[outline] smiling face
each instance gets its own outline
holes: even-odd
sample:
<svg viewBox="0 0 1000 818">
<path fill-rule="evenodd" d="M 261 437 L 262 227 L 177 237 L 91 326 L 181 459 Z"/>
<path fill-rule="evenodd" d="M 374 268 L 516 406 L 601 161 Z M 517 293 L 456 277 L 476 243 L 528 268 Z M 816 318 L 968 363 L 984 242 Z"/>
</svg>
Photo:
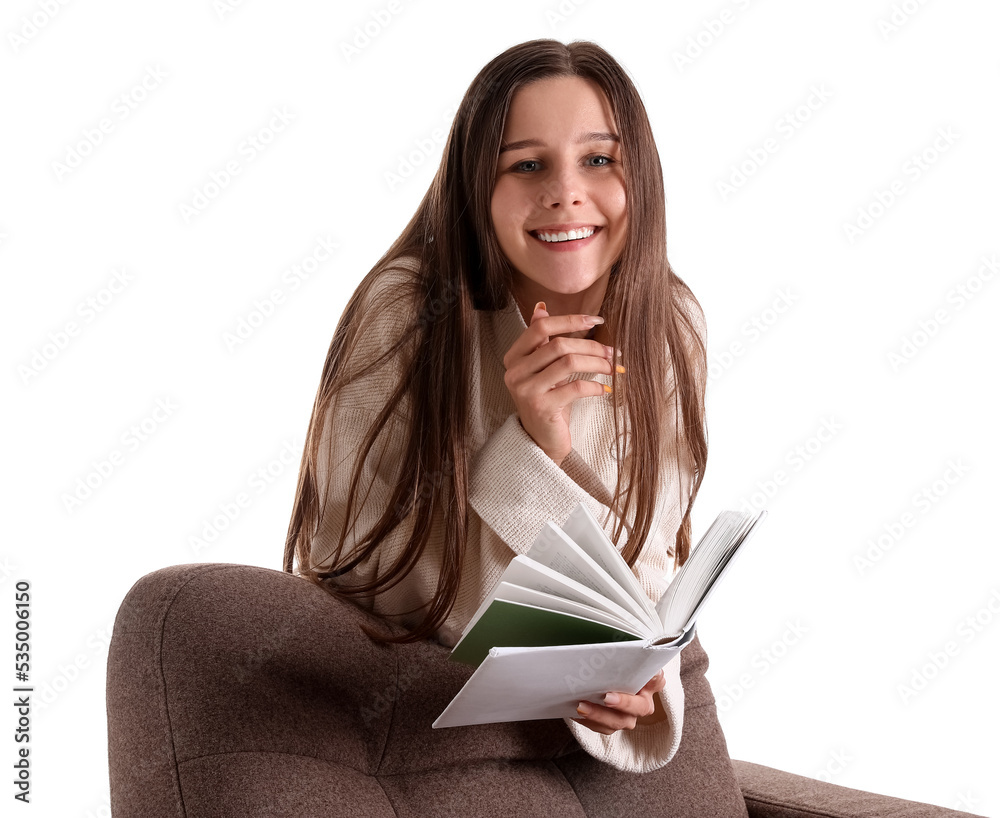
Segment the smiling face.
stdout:
<svg viewBox="0 0 1000 818">
<path fill-rule="evenodd" d="M 514 294 L 523 314 L 529 316 L 536 301 L 545 301 L 550 314 L 600 311 L 611 267 L 622 251 L 626 235 L 626 194 L 617 133 L 606 97 L 596 84 L 580 77 L 562 76 L 535 81 L 519 89 L 513 96 L 504 129 L 491 202 L 492 220 L 501 249 L 515 269 Z"/>
</svg>

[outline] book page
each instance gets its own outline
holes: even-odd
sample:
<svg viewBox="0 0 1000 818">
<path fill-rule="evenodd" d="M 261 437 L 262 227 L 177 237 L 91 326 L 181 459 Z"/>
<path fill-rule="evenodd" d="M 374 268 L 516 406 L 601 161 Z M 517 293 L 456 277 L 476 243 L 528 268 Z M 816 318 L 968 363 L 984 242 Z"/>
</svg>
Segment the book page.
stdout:
<svg viewBox="0 0 1000 818">
<path fill-rule="evenodd" d="M 572 512 L 562 528 L 563 532 L 584 551 L 642 607 L 650 621 L 659 621 L 654 604 L 643 591 L 634 573 L 587 506 L 581 502 Z"/>
<path fill-rule="evenodd" d="M 512 584 L 508 582 L 500 582 L 495 596 L 497 600 L 528 605 L 575 616 L 606 625 L 632 634 L 639 638 L 647 638 L 648 632 L 644 629 L 635 627 L 633 618 L 631 622 L 625 619 L 591 606 L 568 600 L 560 596 Z"/>
<path fill-rule="evenodd" d="M 654 636 L 657 629 L 652 629 L 626 609 L 590 588 L 526 556 L 518 555 L 510 563 L 501 578 L 501 582 L 505 582 L 561 598 L 605 612 L 629 626 L 631 630 L 645 638 Z M 495 598 L 495 593 L 491 593 L 489 599 Z"/>
<path fill-rule="evenodd" d="M 634 598 L 588 554 L 559 528 L 549 521 L 544 527 L 527 553 L 528 557 L 593 590 L 624 608 L 646 625 L 646 630 L 653 634 L 659 630 L 659 622 L 657 618 L 650 619 L 650 612 Z M 633 583 L 638 582 L 632 577 Z"/>
<path fill-rule="evenodd" d="M 691 627 L 700 609 L 742 545 L 749 540 L 759 522 L 766 518 L 766 509 L 755 514 L 733 511 L 722 511 L 697 544 L 686 562 L 679 570 L 656 607 L 661 622 L 663 635 L 678 635 Z"/>
</svg>

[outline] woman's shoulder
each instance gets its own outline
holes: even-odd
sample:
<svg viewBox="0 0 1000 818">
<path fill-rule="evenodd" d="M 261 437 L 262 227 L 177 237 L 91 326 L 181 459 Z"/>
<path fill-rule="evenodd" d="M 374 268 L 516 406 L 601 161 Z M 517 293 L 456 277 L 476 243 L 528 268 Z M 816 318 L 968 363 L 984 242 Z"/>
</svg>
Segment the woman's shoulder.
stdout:
<svg viewBox="0 0 1000 818">
<path fill-rule="evenodd" d="M 362 325 L 375 321 L 382 325 L 397 325 L 401 331 L 415 319 L 421 300 L 420 260 L 413 256 L 402 256 L 398 258 L 380 261 L 365 277 L 356 291 L 354 310 Z"/>
<path fill-rule="evenodd" d="M 347 346 L 363 358 L 381 354 L 399 346 L 399 341 L 411 333 L 417 321 L 422 300 L 419 261 L 410 255 L 394 259 L 382 260 L 366 274 L 353 293 L 341 318 L 343 336 Z"/>
<path fill-rule="evenodd" d="M 419 260 L 409 256 L 381 260 L 361 281 L 352 295 L 340 320 L 334 344 L 340 363 L 342 384 L 370 379 L 394 381 L 405 368 L 412 352 L 421 300 Z"/>
</svg>

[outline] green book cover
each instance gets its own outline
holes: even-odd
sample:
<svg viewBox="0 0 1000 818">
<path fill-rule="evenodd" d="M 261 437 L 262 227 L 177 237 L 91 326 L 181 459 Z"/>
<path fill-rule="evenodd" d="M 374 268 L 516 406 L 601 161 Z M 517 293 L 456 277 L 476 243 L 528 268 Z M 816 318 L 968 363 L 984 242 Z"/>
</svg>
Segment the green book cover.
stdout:
<svg viewBox="0 0 1000 818">
<path fill-rule="evenodd" d="M 595 622 L 573 615 L 496 599 L 451 653 L 450 660 L 478 667 L 493 647 L 530 647 L 597 643 L 640 639 L 636 635 L 602 623 Z"/>
</svg>

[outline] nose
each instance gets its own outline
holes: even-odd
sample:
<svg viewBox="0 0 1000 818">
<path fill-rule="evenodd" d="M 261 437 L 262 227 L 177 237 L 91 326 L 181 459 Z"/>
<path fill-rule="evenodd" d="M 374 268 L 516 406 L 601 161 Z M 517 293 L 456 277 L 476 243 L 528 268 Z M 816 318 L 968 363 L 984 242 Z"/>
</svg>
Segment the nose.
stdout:
<svg viewBox="0 0 1000 818">
<path fill-rule="evenodd" d="M 543 209 L 557 208 L 561 205 L 577 205 L 582 204 L 585 198 L 584 185 L 580 172 L 572 163 L 566 163 L 555 168 L 551 174 L 541 181 L 539 199 Z"/>
</svg>

